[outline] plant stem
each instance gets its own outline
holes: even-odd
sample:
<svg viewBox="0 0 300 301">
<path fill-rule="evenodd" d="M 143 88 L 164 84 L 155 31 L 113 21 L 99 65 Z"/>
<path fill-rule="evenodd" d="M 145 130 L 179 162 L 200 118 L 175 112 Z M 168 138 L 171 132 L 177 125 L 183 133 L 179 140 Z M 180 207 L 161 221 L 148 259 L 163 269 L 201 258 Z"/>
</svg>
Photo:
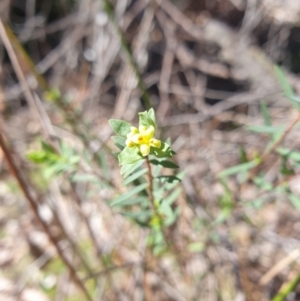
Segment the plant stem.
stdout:
<svg viewBox="0 0 300 301">
<path fill-rule="evenodd" d="M 159 214 L 156 207 L 155 202 L 155 201 L 153 193 L 153 178 L 151 166 L 149 159 L 149 156 L 146 156 L 146 162 L 148 170 L 149 188 L 149 197 L 154 211 L 157 216 L 159 216 Z"/>
</svg>

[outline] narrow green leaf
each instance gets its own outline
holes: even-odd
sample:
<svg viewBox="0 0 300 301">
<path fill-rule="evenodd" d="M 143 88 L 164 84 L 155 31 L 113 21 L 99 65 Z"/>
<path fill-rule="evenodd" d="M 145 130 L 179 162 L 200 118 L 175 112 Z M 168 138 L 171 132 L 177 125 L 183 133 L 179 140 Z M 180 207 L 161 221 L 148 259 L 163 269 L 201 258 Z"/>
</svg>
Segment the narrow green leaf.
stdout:
<svg viewBox="0 0 300 301">
<path fill-rule="evenodd" d="M 117 206 L 121 204 L 124 201 L 130 198 L 134 195 L 139 193 L 144 190 L 148 187 L 148 183 L 144 183 L 132 189 L 126 193 L 118 197 L 111 201 L 110 206 Z"/>
<path fill-rule="evenodd" d="M 158 189 L 155 189 L 153 193 L 154 193 L 154 196 L 155 200 L 159 200 L 157 201 L 163 200 L 164 195 L 164 191 L 165 191 L 164 187 L 162 187 Z"/>
<path fill-rule="evenodd" d="M 177 219 L 180 214 L 180 209 L 181 208 L 177 207 L 168 218 L 164 220 L 164 226 L 167 227 L 171 226 Z"/>
<path fill-rule="evenodd" d="M 172 218 L 173 216 L 173 211 L 170 205 L 167 203 L 163 201 L 162 202 L 159 207 L 159 214 L 160 212 L 163 216 L 164 214 L 166 218 Z"/>
<path fill-rule="evenodd" d="M 297 210 L 300 210 L 300 198 L 294 194 L 292 193 L 288 193 L 288 197 L 291 202 Z"/>
<path fill-rule="evenodd" d="M 137 219 L 145 219 L 151 217 L 152 213 L 150 210 L 143 210 L 145 211 L 131 212 L 121 212 L 122 215 L 130 218 Z"/>
<path fill-rule="evenodd" d="M 181 179 L 175 176 L 171 175 L 163 175 L 158 177 L 157 177 L 154 179 L 162 182 L 164 183 L 165 182 L 169 183 L 178 182 L 182 181 L 181 180 Z"/>
<path fill-rule="evenodd" d="M 300 273 L 295 274 L 297 275 L 293 275 L 293 278 L 286 281 L 282 286 L 279 291 L 274 297 L 271 301 L 283 301 L 288 300 L 288 296 L 297 289 L 298 286 L 299 288 L 300 280 Z"/>
<path fill-rule="evenodd" d="M 275 72 L 277 76 L 279 82 L 284 94 L 291 102 L 292 106 L 296 109 L 300 108 L 299 107 L 299 104 L 297 100 L 295 98 L 295 94 L 292 87 L 288 81 L 286 76 L 282 69 L 278 66 L 275 66 Z"/>
<path fill-rule="evenodd" d="M 281 155 L 297 162 L 300 162 L 300 152 L 293 151 L 289 149 L 285 148 L 279 148 L 275 150 Z"/>
<path fill-rule="evenodd" d="M 138 147 L 125 147 L 122 152 L 118 155 L 119 163 L 119 165 L 128 164 L 132 164 L 138 161 L 143 159 L 143 157 L 140 153 Z"/>
<path fill-rule="evenodd" d="M 47 162 L 47 155 L 45 151 L 32 151 L 28 153 L 27 152 L 26 158 L 32 162 L 39 164 Z"/>
<path fill-rule="evenodd" d="M 276 66 L 274 67 L 276 75 L 283 91 L 286 96 L 294 95 L 294 92 L 286 77 L 285 73 L 283 71 L 279 66 Z"/>
<path fill-rule="evenodd" d="M 218 174 L 218 177 L 221 178 L 226 177 L 242 172 L 248 171 L 254 167 L 259 163 L 259 160 L 258 159 L 245 163 L 240 164 L 229 168 L 224 170 Z"/>
<path fill-rule="evenodd" d="M 48 153 L 51 153 L 57 155 L 57 152 L 54 147 L 53 147 L 49 144 L 44 141 L 41 141 L 41 145 L 43 150 Z"/>
<path fill-rule="evenodd" d="M 133 174 L 127 178 L 126 179 L 123 183 L 123 186 L 125 186 L 137 179 L 139 178 L 147 172 L 147 168 L 143 169 L 142 169 Z"/>
<path fill-rule="evenodd" d="M 98 162 L 99 162 L 101 168 L 103 172 L 103 174 L 106 179 L 110 179 L 110 169 L 107 162 L 108 162 L 107 159 L 106 154 L 103 152 L 99 152 L 96 157 Z"/>
<path fill-rule="evenodd" d="M 172 162 L 167 160 L 157 160 L 153 159 L 155 160 L 150 160 L 150 164 L 151 163 L 155 165 L 160 165 L 166 168 L 175 169 L 179 168 L 179 166 Z"/>
<path fill-rule="evenodd" d="M 173 183 L 165 183 L 164 186 L 165 190 L 171 191 L 169 190 L 172 190 L 177 184 L 178 186 L 178 184 L 180 180 L 181 182 L 184 177 L 186 173 L 185 171 L 181 171 L 181 172 L 175 175 L 177 179 L 178 177 L 179 181 L 174 181 Z"/>
<path fill-rule="evenodd" d="M 273 185 L 269 182 L 265 180 L 263 176 L 255 176 L 253 180 L 257 187 L 266 191 L 271 191 L 273 189 Z"/>
<path fill-rule="evenodd" d="M 247 155 L 247 154 L 244 147 L 242 146 L 239 147 L 240 159 L 241 163 L 244 163 L 249 162 Z"/>
<path fill-rule="evenodd" d="M 149 200 L 147 197 L 136 197 L 134 198 L 130 198 L 126 200 L 124 200 L 120 203 L 116 205 L 112 206 L 113 207 L 119 207 L 132 206 L 138 204 L 146 203 L 150 201 Z"/>
<path fill-rule="evenodd" d="M 176 201 L 179 196 L 181 192 L 181 188 L 180 187 L 178 188 L 171 193 L 168 197 L 163 200 L 163 202 L 169 205 L 171 205 Z"/>
<path fill-rule="evenodd" d="M 252 125 L 254 126 L 247 126 L 246 128 L 247 130 L 259 133 L 273 134 L 280 133 L 280 134 L 284 132 L 284 127 L 282 126 L 278 127 L 267 125 L 258 126 Z"/>
<path fill-rule="evenodd" d="M 120 120 L 110 119 L 109 122 L 110 125 L 116 134 L 119 136 L 126 138 L 128 133 L 130 133 L 130 131 L 131 125 L 129 123 L 122 120 Z"/>
<path fill-rule="evenodd" d="M 271 117 L 268 109 L 266 104 L 264 102 L 260 102 L 260 108 L 263 116 L 264 122 L 266 126 L 271 126 L 272 124 Z"/>
<path fill-rule="evenodd" d="M 144 163 L 144 160 L 141 160 L 133 164 L 124 164 L 121 169 L 121 174 L 124 174 L 124 178 L 126 178 L 130 175 Z"/>
</svg>

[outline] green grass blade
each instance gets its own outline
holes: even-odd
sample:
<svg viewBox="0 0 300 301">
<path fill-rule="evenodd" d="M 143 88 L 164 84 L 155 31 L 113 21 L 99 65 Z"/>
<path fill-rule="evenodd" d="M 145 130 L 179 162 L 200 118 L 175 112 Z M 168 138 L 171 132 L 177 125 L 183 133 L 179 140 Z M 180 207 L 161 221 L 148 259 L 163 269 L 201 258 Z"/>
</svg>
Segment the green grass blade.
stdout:
<svg viewBox="0 0 300 301">
<path fill-rule="evenodd" d="M 127 200 L 133 196 L 133 195 L 137 194 L 142 191 L 146 189 L 148 187 L 148 183 L 145 183 L 138 186 L 124 194 L 116 198 L 110 202 L 110 206 L 117 206 L 121 205 L 123 201 Z"/>
<path fill-rule="evenodd" d="M 125 186 L 137 179 L 139 178 L 146 173 L 148 169 L 146 168 L 144 169 L 138 170 L 137 172 L 132 174 L 132 175 L 127 178 L 126 179 L 123 183 L 123 186 Z"/>
</svg>

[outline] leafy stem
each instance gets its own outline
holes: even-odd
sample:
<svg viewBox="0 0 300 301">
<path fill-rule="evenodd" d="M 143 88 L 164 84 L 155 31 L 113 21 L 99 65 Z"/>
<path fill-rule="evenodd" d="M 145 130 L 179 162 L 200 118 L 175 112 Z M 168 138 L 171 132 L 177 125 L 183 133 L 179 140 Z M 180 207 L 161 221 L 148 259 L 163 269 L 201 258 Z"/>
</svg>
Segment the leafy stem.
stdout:
<svg viewBox="0 0 300 301">
<path fill-rule="evenodd" d="M 149 158 L 149 156 L 146 156 L 146 161 L 148 172 L 148 176 L 149 184 L 148 188 L 149 192 L 149 197 L 154 211 L 157 216 L 158 216 L 158 213 L 157 208 L 155 204 L 155 201 L 153 191 L 153 178 L 151 166 Z"/>
</svg>

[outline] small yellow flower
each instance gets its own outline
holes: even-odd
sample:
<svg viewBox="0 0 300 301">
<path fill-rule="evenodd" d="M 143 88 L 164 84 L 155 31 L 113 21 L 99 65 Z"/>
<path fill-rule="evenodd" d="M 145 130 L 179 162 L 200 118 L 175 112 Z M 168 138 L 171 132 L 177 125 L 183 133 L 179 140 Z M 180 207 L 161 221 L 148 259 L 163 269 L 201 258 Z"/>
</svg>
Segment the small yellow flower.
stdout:
<svg viewBox="0 0 300 301">
<path fill-rule="evenodd" d="M 127 134 L 127 138 L 126 142 L 125 142 L 128 147 L 132 147 L 136 145 L 135 144 L 132 140 L 132 137 L 140 131 L 135 127 L 132 127 L 130 128 L 131 130 L 129 134 Z"/>
<path fill-rule="evenodd" d="M 155 128 L 152 126 L 148 127 L 148 128 L 144 126 L 140 126 L 139 129 L 132 127 L 130 132 L 127 136 L 126 144 L 129 148 L 130 147 L 138 146 L 140 151 L 144 157 L 148 155 L 150 151 L 150 147 L 160 148 L 161 146 L 161 141 L 154 138 L 153 138 L 155 134 Z"/>
</svg>

